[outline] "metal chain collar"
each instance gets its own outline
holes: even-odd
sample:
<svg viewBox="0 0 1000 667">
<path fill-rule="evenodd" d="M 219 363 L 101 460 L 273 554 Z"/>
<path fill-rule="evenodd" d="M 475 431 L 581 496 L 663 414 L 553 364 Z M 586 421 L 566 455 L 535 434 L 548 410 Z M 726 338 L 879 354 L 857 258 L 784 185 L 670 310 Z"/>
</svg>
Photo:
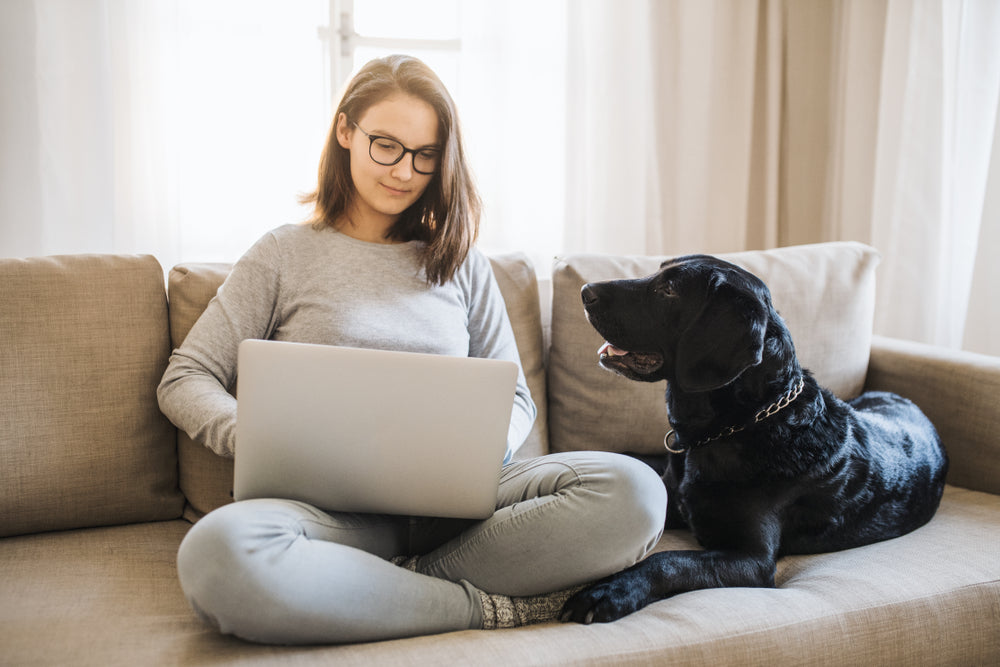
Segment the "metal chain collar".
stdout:
<svg viewBox="0 0 1000 667">
<path fill-rule="evenodd" d="M 772 416 L 788 406 L 800 395 L 804 388 L 804 376 L 800 376 L 798 382 L 775 402 L 756 413 L 752 424 L 758 423 Z M 664 436 L 664 446 L 668 452 L 678 454 L 683 453 L 689 449 L 702 446 L 719 439 L 733 435 L 744 430 L 750 424 L 741 426 L 731 426 L 724 429 L 715 436 L 705 438 L 687 447 L 676 449 L 671 447 L 671 436 L 676 443 L 677 437 L 676 431 L 672 429 Z"/>
</svg>

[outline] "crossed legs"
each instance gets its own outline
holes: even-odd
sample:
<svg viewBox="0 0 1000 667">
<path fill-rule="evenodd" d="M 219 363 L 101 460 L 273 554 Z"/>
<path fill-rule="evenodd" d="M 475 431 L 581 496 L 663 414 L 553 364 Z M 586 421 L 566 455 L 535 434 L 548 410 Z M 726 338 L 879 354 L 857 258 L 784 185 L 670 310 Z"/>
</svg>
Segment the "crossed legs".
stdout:
<svg viewBox="0 0 1000 667">
<path fill-rule="evenodd" d="M 328 513 L 296 501 L 263 499 L 233 503 L 208 514 L 191 529 L 179 549 L 178 567 L 182 588 L 198 614 L 222 631 L 253 641 L 272 643 L 339 643 L 371 641 L 483 627 L 483 608 L 479 591 L 512 596 L 528 596 L 559 590 L 601 578 L 637 562 L 655 545 L 662 531 L 666 504 L 665 488 L 652 470 L 629 457 L 599 452 L 577 452 L 550 455 L 507 465 L 502 472 L 497 512 L 485 521 L 440 520 L 378 515 Z M 415 571 L 394 565 L 388 559 L 398 555 L 416 556 Z"/>
</svg>

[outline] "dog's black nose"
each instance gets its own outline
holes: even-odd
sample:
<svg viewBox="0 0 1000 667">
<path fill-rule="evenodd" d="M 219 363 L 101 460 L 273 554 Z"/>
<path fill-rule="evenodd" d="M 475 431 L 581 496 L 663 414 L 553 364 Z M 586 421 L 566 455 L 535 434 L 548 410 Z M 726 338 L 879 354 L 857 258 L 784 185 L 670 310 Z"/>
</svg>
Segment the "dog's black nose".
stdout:
<svg viewBox="0 0 1000 667">
<path fill-rule="evenodd" d="M 585 306 L 590 306 L 594 304 L 599 300 L 598 291 L 593 284 L 587 283 L 589 284 L 584 285 L 581 291 L 581 296 Z"/>
</svg>

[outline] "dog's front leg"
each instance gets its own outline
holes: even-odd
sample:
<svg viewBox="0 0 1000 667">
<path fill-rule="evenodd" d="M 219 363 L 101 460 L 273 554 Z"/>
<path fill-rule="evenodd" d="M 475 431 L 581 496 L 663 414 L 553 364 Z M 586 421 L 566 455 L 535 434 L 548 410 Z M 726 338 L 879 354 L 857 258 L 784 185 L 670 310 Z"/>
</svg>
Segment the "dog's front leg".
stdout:
<svg viewBox="0 0 1000 667">
<path fill-rule="evenodd" d="M 774 587 L 775 563 L 773 556 L 724 551 L 669 551 L 655 554 L 628 569 L 607 578 L 571 597 L 564 606 L 562 620 L 588 624 L 592 622 L 609 622 L 619 619 L 652 603 L 681 593 L 708 588 L 733 587 Z"/>
</svg>

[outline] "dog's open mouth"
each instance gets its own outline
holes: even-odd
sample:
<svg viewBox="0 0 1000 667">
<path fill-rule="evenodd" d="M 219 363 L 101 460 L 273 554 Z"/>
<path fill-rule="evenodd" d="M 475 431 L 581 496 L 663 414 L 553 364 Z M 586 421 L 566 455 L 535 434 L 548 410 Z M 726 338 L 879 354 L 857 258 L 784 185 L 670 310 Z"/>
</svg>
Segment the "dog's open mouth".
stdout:
<svg viewBox="0 0 1000 667">
<path fill-rule="evenodd" d="M 644 376 L 656 372 L 663 364 L 663 356 L 657 353 L 649 352 L 632 352 L 620 349 L 609 342 L 605 342 L 598 351 L 601 366 L 629 377 L 633 374 Z"/>
</svg>

